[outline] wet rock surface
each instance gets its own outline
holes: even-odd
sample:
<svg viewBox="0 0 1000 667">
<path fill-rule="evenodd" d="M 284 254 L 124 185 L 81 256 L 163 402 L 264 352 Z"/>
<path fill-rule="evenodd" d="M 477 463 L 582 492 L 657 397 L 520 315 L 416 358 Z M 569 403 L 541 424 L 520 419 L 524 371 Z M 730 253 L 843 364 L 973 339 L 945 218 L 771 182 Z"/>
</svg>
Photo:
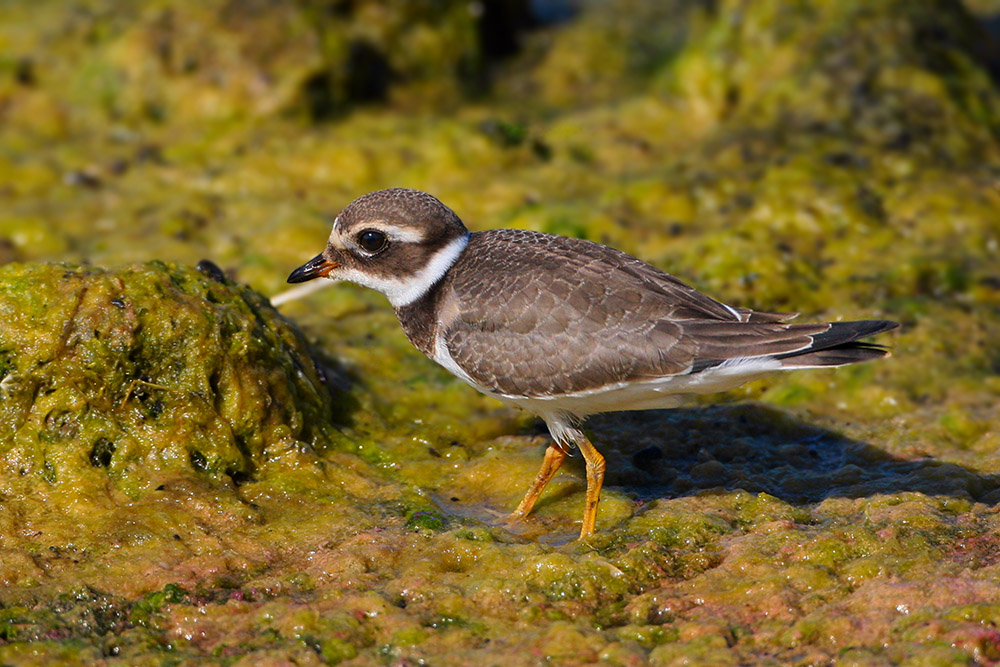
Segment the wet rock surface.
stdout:
<svg viewBox="0 0 1000 667">
<path fill-rule="evenodd" d="M 525 2 L 503 5 L 514 37 L 487 46 L 467 3 L 247 3 L 141 3 L 117 12 L 101 1 L 0 5 L 0 453 L 0 662 L 272 664 L 526 664 L 989 664 L 1000 659 L 998 565 L 1000 309 L 1000 138 L 991 2 L 594 2 L 554 28 L 521 30 Z M 884 338 L 894 356 L 880 363 L 779 376 L 675 410 L 595 416 L 586 426 L 609 466 L 595 537 L 575 543 L 585 484 L 581 460 L 570 459 L 525 524 L 503 522 L 538 469 L 545 442 L 537 422 L 480 396 L 411 349 L 381 295 L 339 285 L 273 312 L 263 296 L 279 293 L 290 270 L 318 252 L 336 211 L 362 192 L 397 185 L 431 190 L 475 229 L 511 226 L 585 237 L 627 250 L 734 305 L 803 312 L 801 319 L 892 317 L 904 326 Z"/>
</svg>

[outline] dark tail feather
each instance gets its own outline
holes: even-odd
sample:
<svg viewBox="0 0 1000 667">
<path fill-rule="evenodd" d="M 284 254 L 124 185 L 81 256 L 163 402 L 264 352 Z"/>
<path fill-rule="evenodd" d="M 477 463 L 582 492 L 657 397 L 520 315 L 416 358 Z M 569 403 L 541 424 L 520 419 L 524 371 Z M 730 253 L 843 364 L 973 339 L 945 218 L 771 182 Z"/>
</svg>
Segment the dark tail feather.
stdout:
<svg viewBox="0 0 1000 667">
<path fill-rule="evenodd" d="M 882 358 L 890 354 L 889 350 L 883 346 L 871 343 L 857 342 L 861 339 L 895 329 L 899 326 L 897 322 L 882 320 L 841 322 L 832 323 L 828 331 L 813 336 L 813 345 L 802 351 L 776 356 L 785 368 L 803 368 L 829 366 L 839 366 Z"/>
<path fill-rule="evenodd" d="M 883 346 L 860 343 L 853 343 L 842 346 L 813 352 L 808 352 L 781 359 L 783 367 L 790 368 L 805 368 L 829 366 L 839 366 L 882 358 L 890 354 L 889 350 Z"/>
</svg>

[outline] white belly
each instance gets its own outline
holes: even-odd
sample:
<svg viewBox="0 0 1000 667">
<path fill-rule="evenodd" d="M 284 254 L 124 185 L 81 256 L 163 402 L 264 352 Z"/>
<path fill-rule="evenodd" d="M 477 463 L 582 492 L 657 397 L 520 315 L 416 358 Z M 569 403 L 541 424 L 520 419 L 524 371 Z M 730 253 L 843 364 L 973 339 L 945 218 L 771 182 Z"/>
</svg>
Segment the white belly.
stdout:
<svg viewBox="0 0 1000 667">
<path fill-rule="evenodd" d="M 478 384 L 454 361 L 440 338 L 436 346 L 434 360 L 455 375 L 481 392 L 513 405 L 542 416 L 560 413 L 580 417 L 603 412 L 655 409 L 675 407 L 681 403 L 685 395 L 714 393 L 728 390 L 783 369 L 780 361 L 768 358 L 734 359 L 699 373 L 673 375 L 632 382 L 624 382 L 584 391 L 557 395 L 520 396 L 500 394 Z"/>
</svg>

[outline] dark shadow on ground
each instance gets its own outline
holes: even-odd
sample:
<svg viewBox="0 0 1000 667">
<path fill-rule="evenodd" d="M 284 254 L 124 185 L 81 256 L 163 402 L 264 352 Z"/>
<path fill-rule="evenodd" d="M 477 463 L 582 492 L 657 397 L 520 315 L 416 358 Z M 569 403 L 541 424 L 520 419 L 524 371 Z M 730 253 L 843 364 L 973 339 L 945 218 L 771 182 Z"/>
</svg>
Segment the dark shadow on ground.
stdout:
<svg viewBox="0 0 1000 667">
<path fill-rule="evenodd" d="M 360 378 L 337 359 L 314 345 L 311 349 L 313 361 L 324 385 L 332 397 L 330 419 L 336 425 L 342 428 L 354 426 L 356 420 L 354 416 L 362 407 L 360 402 L 350 391 L 353 386 L 361 383 Z"/>
<path fill-rule="evenodd" d="M 733 404 L 700 408 L 612 413 L 590 417 L 584 428 L 608 461 L 605 486 L 623 488 L 638 499 L 673 498 L 718 488 L 765 492 L 792 504 L 815 503 L 829 497 L 855 498 L 903 492 L 950 496 L 994 504 L 1000 501 L 1000 475 L 975 473 L 963 467 L 929 458 L 914 460 L 897 459 L 875 445 L 852 440 L 836 432 L 804 422 L 776 409 L 758 404 Z M 570 465 L 583 465 L 579 458 Z"/>
</svg>

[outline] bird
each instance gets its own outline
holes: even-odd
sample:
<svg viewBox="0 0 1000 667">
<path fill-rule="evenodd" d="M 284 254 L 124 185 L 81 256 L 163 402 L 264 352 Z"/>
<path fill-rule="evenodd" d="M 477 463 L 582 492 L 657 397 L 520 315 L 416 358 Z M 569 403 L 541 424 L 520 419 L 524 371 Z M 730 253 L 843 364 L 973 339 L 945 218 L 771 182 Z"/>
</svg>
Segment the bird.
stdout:
<svg viewBox="0 0 1000 667">
<path fill-rule="evenodd" d="M 582 419 L 596 413 L 676 407 L 688 395 L 720 392 L 780 371 L 840 366 L 886 357 L 888 348 L 861 340 L 896 328 L 898 323 L 886 320 L 791 323 L 796 314 L 754 311 L 716 301 L 675 277 L 617 249 L 586 240 L 518 229 L 495 229 L 471 233 L 456 213 L 430 194 L 413 189 L 393 188 L 368 193 L 354 200 L 336 216 L 325 250 L 292 272 L 287 282 L 300 283 L 319 278 L 350 281 L 385 294 L 409 340 L 417 349 L 478 391 L 541 417 L 551 436 L 540 470 L 510 518 L 526 518 L 575 445 L 584 458 L 587 484 L 580 539 L 593 534 L 606 465 L 603 457 L 581 428 Z"/>
</svg>

